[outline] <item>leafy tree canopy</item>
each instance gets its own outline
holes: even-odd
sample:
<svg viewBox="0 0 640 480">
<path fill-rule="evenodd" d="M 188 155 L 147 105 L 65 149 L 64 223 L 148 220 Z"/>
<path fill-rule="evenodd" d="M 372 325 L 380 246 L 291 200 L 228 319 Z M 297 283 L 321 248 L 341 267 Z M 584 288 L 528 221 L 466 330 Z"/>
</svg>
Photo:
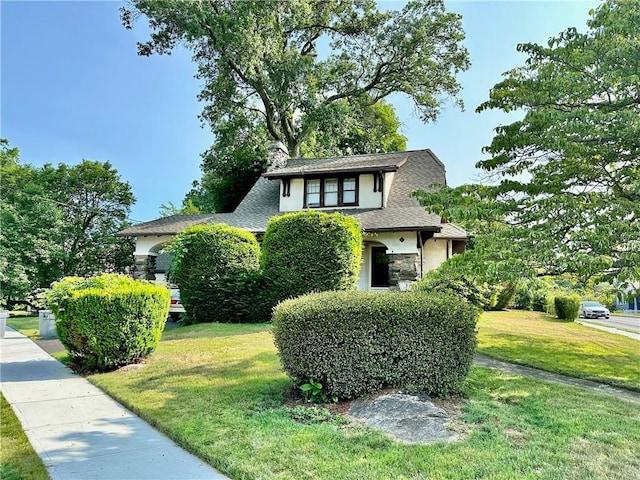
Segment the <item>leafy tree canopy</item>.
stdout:
<svg viewBox="0 0 640 480">
<path fill-rule="evenodd" d="M 469 67 L 468 53 L 461 43 L 464 38 L 459 15 L 445 11 L 443 0 L 410 1 L 401 11 L 378 11 L 374 0 L 283 0 L 275 2 L 244 0 L 209 0 L 182 2 L 167 0 L 134 0 L 129 8 L 121 8 L 123 25 L 131 29 L 136 16 L 145 15 L 153 32 L 149 41 L 137 45 L 140 55 L 169 53 L 179 42 L 191 49 L 198 66 L 198 77 L 205 82 L 199 98 L 207 103 L 201 116 L 212 125 L 235 118 L 238 110 L 257 113 L 271 138 L 284 142 L 292 156 L 299 156 L 302 142 L 330 119 L 341 116 L 345 101 L 358 108 L 374 104 L 395 92 L 404 93 L 413 100 L 417 111 L 424 121 L 434 120 L 447 98 L 461 103 L 457 96 L 460 88 L 454 74 Z M 331 53 L 321 59 L 318 54 L 318 46 L 328 44 Z"/>
<path fill-rule="evenodd" d="M 525 274 L 548 274 L 577 273 L 584 282 L 593 277 L 610 276 L 622 281 L 640 279 L 640 6 L 639 2 L 608 0 L 591 13 L 586 34 L 570 28 L 550 39 L 546 47 L 531 43 L 517 45 L 518 50 L 528 56 L 525 64 L 506 73 L 504 80 L 494 86 L 487 101 L 478 107 L 477 112 L 493 109 L 524 112 L 524 119 L 497 128 L 493 142 L 483 150 L 492 157 L 477 164 L 494 181 L 487 185 L 466 185 L 456 188 L 443 188 L 437 193 L 416 192 L 425 208 L 479 230 L 474 247 L 465 257 L 472 269 L 503 278 Z"/>
<path fill-rule="evenodd" d="M 393 93 L 402 93 L 411 98 L 422 120 L 433 121 L 449 99 L 462 106 L 455 74 L 469 67 L 468 53 L 462 44 L 464 38 L 459 15 L 445 11 L 443 0 L 411 1 L 400 11 L 380 12 L 373 0 L 281 0 L 272 2 L 248 0 L 208 0 L 185 2 L 146 0 L 134 0 L 129 8 L 120 9 L 124 26 L 131 29 L 138 16 L 145 15 L 152 30 L 151 39 L 137 46 L 140 55 L 167 54 L 179 43 L 190 49 L 198 66 L 198 75 L 204 85 L 198 98 L 206 104 L 200 118 L 210 124 L 216 142 L 203 156 L 203 177 L 186 196 L 203 212 L 233 210 L 266 167 L 266 145 L 273 140 L 284 142 L 291 156 L 321 156 L 403 150 L 407 139 L 398 132 L 399 124 L 392 106 L 382 100 Z M 319 55 L 319 50 L 330 50 L 328 55 Z"/>
<path fill-rule="evenodd" d="M 40 168 L 20 164 L 18 148 L 10 148 L 7 140 L 0 139 L 0 173 L 3 181 L 0 199 L 0 276 L 1 302 L 10 305 L 18 301 L 28 300 L 29 294 L 65 276 L 74 275 L 86 276 L 100 272 L 122 271 L 131 264 L 132 246 L 128 240 L 115 238 L 114 234 L 126 226 L 130 207 L 135 201 L 128 183 L 122 182 L 116 170 L 108 163 L 84 160 L 80 164 L 72 166 L 60 164 L 56 167 L 47 164 Z"/>
</svg>

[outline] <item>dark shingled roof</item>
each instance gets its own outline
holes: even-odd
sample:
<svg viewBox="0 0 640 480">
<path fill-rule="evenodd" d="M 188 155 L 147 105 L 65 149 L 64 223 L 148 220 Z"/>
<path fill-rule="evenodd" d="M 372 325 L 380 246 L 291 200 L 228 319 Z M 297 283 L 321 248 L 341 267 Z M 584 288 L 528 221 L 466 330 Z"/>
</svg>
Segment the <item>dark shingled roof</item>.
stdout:
<svg viewBox="0 0 640 480">
<path fill-rule="evenodd" d="M 427 213 L 410 194 L 417 189 L 428 190 L 431 184 L 446 184 L 444 164 L 428 149 L 413 151 L 351 156 L 347 157 L 312 159 L 289 159 L 287 167 L 267 172 L 258 180 L 234 212 L 203 215 L 176 215 L 135 225 L 119 232 L 118 236 L 172 235 L 180 232 L 190 226 L 207 223 L 225 223 L 258 233 L 264 232 L 269 218 L 279 214 L 279 178 L 304 176 L 330 172 L 369 171 L 396 171 L 390 190 L 386 208 L 372 209 L 352 209 L 334 210 L 353 217 L 359 221 L 365 231 L 415 230 L 434 231 L 437 237 L 463 239 L 467 237 L 465 231 L 451 224 L 442 224 L 439 216 Z"/>
</svg>

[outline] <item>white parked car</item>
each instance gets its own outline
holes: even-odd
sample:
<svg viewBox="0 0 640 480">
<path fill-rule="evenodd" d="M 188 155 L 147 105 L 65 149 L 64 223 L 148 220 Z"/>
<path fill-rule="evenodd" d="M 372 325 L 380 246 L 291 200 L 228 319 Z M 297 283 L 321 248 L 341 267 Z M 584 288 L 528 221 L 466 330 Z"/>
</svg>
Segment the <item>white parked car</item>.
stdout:
<svg viewBox="0 0 640 480">
<path fill-rule="evenodd" d="M 582 301 L 580 307 L 579 316 L 587 319 L 590 318 L 597 318 L 602 317 L 608 319 L 610 318 L 610 311 L 604 306 L 600 303 L 595 301 Z"/>
<path fill-rule="evenodd" d="M 169 315 L 173 321 L 178 321 L 181 314 L 185 313 L 184 307 L 180 299 L 180 293 L 178 287 L 175 285 L 170 285 L 171 299 L 169 310 Z"/>
</svg>

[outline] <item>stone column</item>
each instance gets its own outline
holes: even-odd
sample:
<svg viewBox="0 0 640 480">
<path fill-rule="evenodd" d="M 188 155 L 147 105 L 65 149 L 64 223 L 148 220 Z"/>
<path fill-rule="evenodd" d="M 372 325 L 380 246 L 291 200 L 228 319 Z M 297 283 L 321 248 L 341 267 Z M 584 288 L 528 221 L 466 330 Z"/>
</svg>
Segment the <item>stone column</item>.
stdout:
<svg viewBox="0 0 640 480">
<path fill-rule="evenodd" d="M 389 286 L 392 288 L 398 288 L 398 282 L 403 280 L 410 281 L 416 281 L 418 276 L 419 255 L 416 252 L 411 254 L 388 254 L 389 262 Z"/>
<path fill-rule="evenodd" d="M 135 279 L 148 280 L 155 280 L 155 272 L 156 256 L 152 255 L 134 255 L 135 263 L 133 270 L 133 276 Z"/>
</svg>

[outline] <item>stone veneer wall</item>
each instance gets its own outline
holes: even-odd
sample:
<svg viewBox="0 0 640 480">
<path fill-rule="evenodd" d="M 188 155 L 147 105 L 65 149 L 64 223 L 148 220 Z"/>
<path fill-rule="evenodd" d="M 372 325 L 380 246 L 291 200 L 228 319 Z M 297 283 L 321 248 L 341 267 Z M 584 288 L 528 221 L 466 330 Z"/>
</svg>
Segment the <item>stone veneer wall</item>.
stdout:
<svg viewBox="0 0 640 480">
<path fill-rule="evenodd" d="M 150 255 L 134 255 L 135 265 L 133 271 L 133 276 L 135 279 L 146 280 L 155 280 L 155 272 L 156 256 Z"/>
<path fill-rule="evenodd" d="M 399 281 L 404 280 L 413 281 L 417 280 L 418 274 L 419 257 L 418 254 L 388 254 L 389 262 L 389 283 L 390 287 L 397 287 Z"/>
</svg>

